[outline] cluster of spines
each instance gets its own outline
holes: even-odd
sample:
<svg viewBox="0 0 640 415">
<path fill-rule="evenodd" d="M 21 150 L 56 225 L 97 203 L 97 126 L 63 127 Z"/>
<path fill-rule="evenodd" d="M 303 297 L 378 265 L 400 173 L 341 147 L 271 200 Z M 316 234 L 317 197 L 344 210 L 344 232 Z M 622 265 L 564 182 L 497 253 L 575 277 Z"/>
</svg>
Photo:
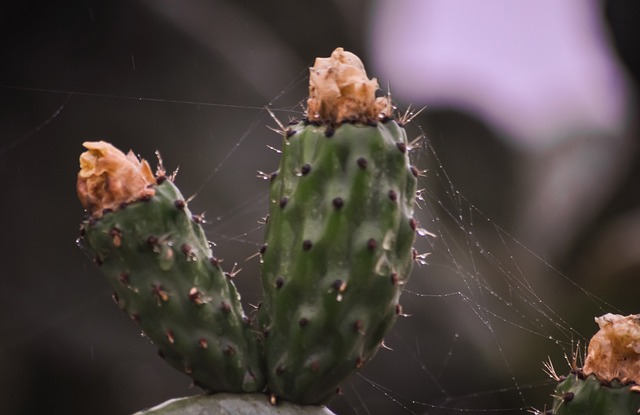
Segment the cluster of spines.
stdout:
<svg viewBox="0 0 640 415">
<path fill-rule="evenodd" d="M 640 413 L 640 386 L 633 380 L 622 381 L 618 378 L 606 379 L 592 372 L 587 373 L 581 368 L 577 366 L 577 359 L 575 354 L 570 364 L 571 368 L 569 375 L 558 375 L 550 361 L 544 363 L 545 371 L 557 384 L 554 391 L 551 395 L 553 399 L 551 409 L 538 410 L 533 408 L 529 412 L 536 415 L 600 415 L 604 414 L 621 415 L 632 415 Z"/>
<path fill-rule="evenodd" d="M 640 391 L 637 385 L 633 382 L 624 383 L 616 379 L 609 381 L 600 379 L 594 374 L 585 374 L 580 368 L 571 370 L 570 375 L 566 376 L 556 377 L 558 384 L 553 395 L 553 403 L 552 408 L 540 413 L 546 415 L 598 415 L 602 414 L 625 415 L 632 415 L 640 413 Z"/>
<path fill-rule="evenodd" d="M 340 382 L 371 359 L 402 308 L 398 301 L 402 286 L 408 277 L 413 257 L 412 246 L 417 225 L 412 216 L 418 171 L 409 163 L 406 135 L 398 124 L 387 118 L 368 124 L 346 122 L 339 126 L 304 121 L 283 129 L 283 155 L 279 171 L 271 176 L 271 202 L 266 244 L 261 251 L 263 263 L 263 280 L 266 297 L 260 313 L 267 353 L 267 373 L 270 391 L 279 397 L 303 403 L 324 403 L 333 396 Z"/>
<path fill-rule="evenodd" d="M 191 376 L 197 384 L 210 391 L 253 392 L 263 389 L 262 365 L 250 321 L 244 314 L 234 285 L 220 268 L 219 260 L 213 256 L 200 225 L 201 218 L 191 214 L 184 199 L 170 180 L 159 176 L 154 195 L 122 206 L 115 212 L 104 212 L 101 218 L 92 217 L 82 224 L 83 237 L 95 255 L 95 261 L 107 276 L 114 289 L 114 300 L 158 347 L 160 356 L 177 369 Z"/>
</svg>

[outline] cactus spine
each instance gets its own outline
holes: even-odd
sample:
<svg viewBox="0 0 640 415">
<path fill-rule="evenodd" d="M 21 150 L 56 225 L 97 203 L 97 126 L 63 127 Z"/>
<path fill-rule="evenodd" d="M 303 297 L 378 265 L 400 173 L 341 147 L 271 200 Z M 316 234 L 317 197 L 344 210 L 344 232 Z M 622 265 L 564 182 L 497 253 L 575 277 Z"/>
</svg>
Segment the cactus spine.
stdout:
<svg viewBox="0 0 640 415">
<path fill-rule="evenodd" d="M 551 412 L 555 415 L 604 415 L 636 415 L 640 407 L 640 392 L 635 390 L 633 385 L 625 384 L 617 380 L 606 382 L 600 381 L 594 373 L 586 377 L 582 371 L 576 371 L 561 382 L 555 389 L 553 406 Z"/>
<path fill-rule="evenodd" d="M 358 58 L 338 48 L 329 59 L 316 59 L 316 65 L 312 68 L 307 120 L 291 126 L 283 132 L 282 159 L 277 173 L 272 176 L 270 195 L 270 211 L 262 257 L 265 298 L 260 311 L 265 340 L 268 387 L 275 396 L 303 404 L 320 404 L 332 399 L 341 381 L 372 358 L 401 310 L 399 296 L 411 270 L 415 223 L 412 217 L 416 184 L 415 170 L 409 163 L 406 134 L 398 124 L 388 118 L 391 105 L 384 99 L 375 99 L 377 81 L 368 79 Z"/>
<path fill-rule="evenodd" d="M 583 368 L 578 368 L 574 362 L 571 375 L 562 378 L 556 375 L 552 367 L 548 366 L 549 371 L 553 378 L 559 382 L 553 395 L 552 409 L 548 413 L 552 415 L 630 415 L 640 413 L 640 341 L 640 315 L 623 316 L 608 314 L 595 319 L 601 330 L 591 339 L 586 360 Z"/>
<path fill-rule="evenodd" d="M 115 291 L 114 300 L 141 328 L 159 349 L 159 353 L 170 365 L 192 377 L 197 384 L 210 391 L 244 392 L 260 391 L 264 384 L 257 346 L 251 327 L 242 310 L 234 284 L 224 274 L 212 253 L 200 225 L 187 208 L 185 200 L 171 180 L 162 175 L 154 180 L 146 162 L 139 163 L 131 153 L 127 158 L 106 142 L 84 143 L 90 150 L 82 155 L 78 189 L 81 199 L 92 214 L 82 225 L 83 237 Z M 138 164 L 142 169 L 130 169 Z"/>
</svg>

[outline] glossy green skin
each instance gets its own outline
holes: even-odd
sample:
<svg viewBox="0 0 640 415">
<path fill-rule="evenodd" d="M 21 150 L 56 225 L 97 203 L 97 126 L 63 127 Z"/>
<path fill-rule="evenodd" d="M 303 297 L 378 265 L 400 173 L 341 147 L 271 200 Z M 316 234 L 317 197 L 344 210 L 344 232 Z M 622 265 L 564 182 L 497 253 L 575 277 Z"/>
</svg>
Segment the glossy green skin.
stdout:
<svg viewBox="0 0 640 415">
<path fill-rule="evenodd" d="M 554 398 L 552 414 L 559 415 L 636 415 L 640 409 L 640 393 L 631 390 L 629 385 L 625 386 L 616 381 L 604 386 L 593 374 L 585 378 L 572 374 L 559 384 L 553 394 Z"/>
<path fill-rule="evenodd" d="M 263 389 L 265 382 L 257 343 L 251 326 L 244 316 L 236 289 L 216 263 L 200 225 L 194 221 L 179 191 L 171 181 L 165 179 L 162 184 L 155 186 L 155 194 L 150 200 L 131 203 L 121 210 L 106 214 L 99 220 L 92 219 L 83 223 L 83 237 L 100 267 L 115 290 L 114 297 L 119 307 L 138 323 L 146 335 L 160 349 L 160 354 L 169 364 L 192 377 L 199 386 L 214 392 L 255 392 Z"/>
<path fill-rule="evenodd" d="M 412 219 L 416 185 L 415 169 L 412 173 L 406 146 L 406 133 L 393 120 L 375 125 L 343 124 L 328 138 L 325 133 L 327 127 L 301 124 L 291 127 L 284 141 L 278 174 L 272 179 L 265 249 L 262 256 L 265 298 L 260 311 L 260 324 L 264 332 L 269 391 L 279 397 L 300 404 L 322 404 L 330 400 L 343 380 L 373 357 L 401 309 L 398 304 L 403 285 L 409 277 L 413 261 L 412 248 L 415 237 L 415 223 Z"/>
</svg>

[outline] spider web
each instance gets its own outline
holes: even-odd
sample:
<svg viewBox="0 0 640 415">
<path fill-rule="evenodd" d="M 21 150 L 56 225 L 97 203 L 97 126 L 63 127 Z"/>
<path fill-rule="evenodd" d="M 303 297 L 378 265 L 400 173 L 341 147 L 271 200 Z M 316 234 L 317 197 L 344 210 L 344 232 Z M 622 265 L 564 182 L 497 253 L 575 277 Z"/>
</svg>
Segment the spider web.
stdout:
<svg viewBox="0 0 640 415">
<path fill-rule="evenodd" d="M 591 336 L 576 327 L 575 304 L 582 303 L 588 323 L 598 314 L 620 311 L 606 299 L 600 299 L 532 251 L 470 201 L 451 178 L 432 140 L 422 130 L 419 115 L 408 126 L 410 136 L 417 138 L 411 150 L 412 161 L 422 172 L 415 215 L 419 222 L 416 265 L 401 300 L 407 317 L 401 318 L 372 363 L 345 383 L 342 394 L 329 406 L 340 414 L 400 414 L 527 413 L 548 403 L 554 384 L 542 371 L 542 362 L 548 358 L 559 365 Z M 205 229 L 218 255 L 226 259 L 225 270 L 242 270 L 236 279 L 246 307 L 259 301 L 258 262 L 254 255 L 262 244 L 263 225 L 261 219 L 268 211 L 267 185 L 261 172 L 276 169 L 280 139 L 264 126 L 275 124 L 270 112 L 283 122 L 304 116 L 298 93 L 306 83 L 306 68 L 267 105 L 242 105 L 173 99 L 6 86 L 0 88 L 15 95 L 40 94 L 51 101 L 52 111 L 40 121 L 33 121 L 23 134 L 6 138 L 0 148 L 0 157 L 7 159 L 38 147 L 62 117 L 75 118 L 80 106 L 93 105 L 96 111 L 105 106 L 121 106 L 130 109 L 154 107 L 146 122 L 158 122 L 158 114 L 174 113 L 180 125 L 210 117 L 194 138 L 176 137 L 177 143 L 164 136 L 156 140 L 132 140 L 144 157 L 151 159 L 155 146 L 168 166 L 181 164 L 177 182 L 185 194 L 194 196 L 189 206 L 197 213 L 205 210 Z M 60 322 L 75 318 L 95 306 L 94 300 L 106 297 L 104 288 L 56 314 Z M 15 337 L 3 347 L 15 347 L 40 339 L 56 322 L 40 330 L 32 330 L 28 336 Z M 246 121 L 229 127 L 227 117 Z"/>
</svg>

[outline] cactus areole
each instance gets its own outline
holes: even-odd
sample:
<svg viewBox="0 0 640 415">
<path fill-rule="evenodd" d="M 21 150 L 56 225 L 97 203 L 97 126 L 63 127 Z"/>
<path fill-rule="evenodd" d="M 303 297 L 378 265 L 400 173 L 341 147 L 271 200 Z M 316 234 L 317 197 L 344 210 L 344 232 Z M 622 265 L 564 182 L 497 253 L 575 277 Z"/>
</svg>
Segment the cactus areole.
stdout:
<svg viewBox="0 0 640 415">
<path fill-rule="evenodd" d="M 282 157 L 277 172 L 272 175 L 266 241 L 260 252 L 264 293 L 256 328 L 244 314 L 234 284 L 225 276 L 210 249 L 200 225 L 190 213 L 178 189 L 161 171 L 155 178 L 146 163 L 103 142 L 84 143 L 88 151 L 81 156 L 81 170 L 78 177 L 78 196 L 90 215 L 81 225 L 84 239 L 115 290 L 114 300 L 158 347 L 165 361 L 193 378 L 197 384 L 212 392 L 268 392 L 273 403 L 280 399 L 306 405 L 324 404 L 337 394 L 341 382 L 372 359 L 402 309 L 398 300 L 412 268 L 416 223 L 413 217 L 417 175 L 409 160 L 410 147 L 403 127 L 393 119 L 389 97 L 376 97 L 378 81 L 368 78 L 359 58 L 339 47 L 327 58 L 318 58 L 311 69 L 306 118 L 282 128 Z"/>
</svg>

